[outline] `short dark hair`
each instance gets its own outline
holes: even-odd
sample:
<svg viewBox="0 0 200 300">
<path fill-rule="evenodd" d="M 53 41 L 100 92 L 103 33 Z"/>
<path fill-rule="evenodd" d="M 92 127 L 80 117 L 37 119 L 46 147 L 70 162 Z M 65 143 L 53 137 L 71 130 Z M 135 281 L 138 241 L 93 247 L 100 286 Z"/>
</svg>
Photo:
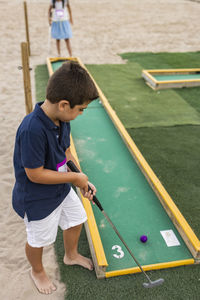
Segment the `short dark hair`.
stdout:
<svg viewBox="0 0 200 300">
<path fill-rule="evenodd" d="M 93 81 L 86 70 L 78 63 L 74 61 L 69 61 L 64 63 L 60 68 L 55 71 L 53 75 L 49 79 L 46 91 L 46 99 L 53 103 L 57 103 L 62 100 L 67 100 L 70 104 L 71 109 L 76 105 L 80 105 L 86 102 L 91 102 L 99 97 L 97 89 Z"/>
<path fill-rule="evenodd" d="M 56 0 L 53 0 L 53 8 L 55 8 L 55 4 Z M 64 9 L 64 0 L 62 0 L 62 6 Z"/>
</svg>

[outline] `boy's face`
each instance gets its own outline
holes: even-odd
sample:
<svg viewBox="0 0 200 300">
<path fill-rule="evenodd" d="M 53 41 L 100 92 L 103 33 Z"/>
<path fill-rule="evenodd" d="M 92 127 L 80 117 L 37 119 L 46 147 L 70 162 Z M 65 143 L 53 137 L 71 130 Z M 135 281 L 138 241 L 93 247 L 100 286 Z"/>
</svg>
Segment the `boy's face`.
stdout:
<svg viewBox="0 0 200 300">
<path fill-rule="evenodd" d="M 59 111 L 60 111 L 59 115 L 59 119 L 64 122 L 68 122 L 75 119 L 78 116 L 82 114 L 83 114 L 83 112 L 87 107 L 89 103 L 89 101 L 84 103 L 80 105 L 75 105 L 72 109 L 70 106 L 69 102 L 65 100 L 63 100 L 59 102 Z"/>
</svg>

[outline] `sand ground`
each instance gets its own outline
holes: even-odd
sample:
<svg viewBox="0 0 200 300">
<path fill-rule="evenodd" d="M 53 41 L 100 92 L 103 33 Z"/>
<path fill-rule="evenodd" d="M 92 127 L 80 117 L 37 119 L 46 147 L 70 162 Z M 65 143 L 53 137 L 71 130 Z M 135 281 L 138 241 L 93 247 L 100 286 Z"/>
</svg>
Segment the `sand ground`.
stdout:
<svg viewBox="0 0 200 300">
<path fill-rule="evenodd" d="M 196 51 L 200 50 L 200 23 L 199 19 L 200 13 L 200 1 L 175 0 L 70 0 L 74 20 L 72 44 L 73 56 L 79 56 L 84 63 L 124 63 L 117 54 L 127 52 L 139 52 L 146 51 L 157 52 L 164 51 L 175 52 Z M 0 172 L 0 229 L 0 238 L 1 242 L 0 251 L 0 280 L 1 284 L 0 299 L 11 300 L 44 299 L 45 295 L 40 295 L 32 284 L 28 274 L 30 267 L 25 257 L 24 248 L 26 237 L 23 221 L 13 211 L 11 203 L 11 197 L 14 180 L 14 176 L 12 163 L 13 151 L 16 130 L 25 113 L 23 81 L 22 72 L 17 68 L 21 63 L 20 43 L 25 41 L 25 34 L 23 1 L 18 0 L 6 1 L 0 1 L 0 19 L 1 29 L 0 33 L 1 51 L 0 61 L 1 65 L 0 80 L 0 114 L 1 126 L 0 161 L 1 165 Z M 51 41 L 50 52 L 48 48 L 48 32 L 47 13 L 49 1 L 27 0 L 31 49 L 30 65 L 33 69 L 31 72 L 32 94 L 34 100 L 34 67 L 39 64 L 44 64 L 47 56 L 56 56 L 55 42 Z M 59 289 L 47 299 L 64 299 L 65 286 L 59 282 L 59 272 L 54 253 L 54 249 L 51 245 L 45 251 L 44 264 L 48 273 L 54 280 Z M 68 56 L 63 41 L 62 46 L 62 56 Z"/>
</svg>

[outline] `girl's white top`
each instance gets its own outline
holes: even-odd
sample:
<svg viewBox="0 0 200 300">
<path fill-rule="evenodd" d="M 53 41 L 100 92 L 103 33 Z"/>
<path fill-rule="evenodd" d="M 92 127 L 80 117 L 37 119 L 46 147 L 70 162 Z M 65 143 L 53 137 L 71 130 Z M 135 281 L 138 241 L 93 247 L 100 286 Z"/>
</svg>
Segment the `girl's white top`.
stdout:
<svg viewBox="0 0 200 300">
<path fill-rule="evenodd" d="M 68 11 L 66 7 L 67 1 L 65 0 L 64 3 L 64 7 L 63 9 L 62 2 L 63 1 L 56 1 L 55 4 L 55 9 L 53 9 L 52 20 L 53 22 L 64 21 L 69 20 L 69 16 Z M 53 5 L 53 0 L 52 3 Z"/>
</svg>

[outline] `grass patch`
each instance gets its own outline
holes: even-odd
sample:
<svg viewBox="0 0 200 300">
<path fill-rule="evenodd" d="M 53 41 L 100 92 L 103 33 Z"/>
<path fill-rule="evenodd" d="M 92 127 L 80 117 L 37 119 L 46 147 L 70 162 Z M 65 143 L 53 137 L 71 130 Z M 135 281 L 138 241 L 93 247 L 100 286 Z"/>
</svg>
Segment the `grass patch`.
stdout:
<svg viewBox="0 0 200 300">
<path fill-rule="evenodd" d="M 154 53 L 149 52 L 145 53 L 126 53 L 119 55 L 129 63 L 137 63 L 144 69 L 167 69 L 188 68 L 200 68 L 200 52 L 175 53 L 165 53 L 167 52 L 159 53 Z M 185 101 L 199 112 L 200 112 L 200 87 L 195 87 L 193 88 L 172 89 L 185 100 Z"/>
<path fill-rule="evenodd" d="M 153 69 L 184 68 L 200 68 L 200 52 L 196 52 L 176 53 L 169 53 L 165 52 L 157 53 L 148 52 L 145 52 L 141 53 L 128 53 L 120 54 L 121 57 L 126 60 L 130 63 L 132 62 L 140 64 L 143 68 L 148 69 Z"/>
<path fill-rule="evenodd" d="M 199 179 L 199 153 L 198 149 L 200 149 L 200 126 L 178 126 L 174 127 L 160 127 L 136 129 L 128 129 L 129 133 L 147 161 L 174 201 L 198 237 L 200 237 L 200 232 L 199 219 L 200 213 L 199 196 L 200 192 Z"/>
<path fill-rule="evenodd" d="M 47 84 L 49 77 L 48 70 L 46 65 L 37 65 L 35 69 L 35 78 L 36 102 L 44 101 L 46 97 L 46 90 Z"/>
<path fill-rule="evenodd" d="M 152 280 L 155 280 L 162 277 L 165 279 L 164 285 L 151 289 L 147 289 L 143 288 L 142 283 L 147 281 L 146 280 L 143 274 L 136 274 L 117 277 L 107 279 L 97 280 L 94 270 L 91 272 L 77 266 L 65 266 L 62 261 L 64 253 L 62 238 L 62 232 L 59 230 L 58 236 L 55 244 L 55 248 L 60 269 L 61 279 L 66 285 L 67 290 L 65 299 L 70 300 L 83 300 L 81 299 L 91 300 L 95 299 L 102 300 L 106 299 L 107 300 L 123 299 L 130 300 L 136 299 L 151 300 L 162 300 L 171 299 L 176 300 L 195 299 L 199 294 L 199 266 L 189 266 L 148 272 L 148 274 Z M 90 256 L 89 249 L 85 233 L 85 230 L 83 230 L 80 237 L 79 246 L 81 253 L 87 256 Z"/>
<path fill-rule="evenodd" d="M 190 124 L 200 125 L 200 115 L 196 108 L 194 100 L 194 106 L 193 108 L 187 100 L 191 97 L 184 97 L 172 89 L 158 91 L 154 91 L 145 84 L 144 80 L 141 76 L 143 67 L 134 61 L 125 65 L 87 65 L 88 69 L 103 92 L 116 112 L 126 128 L 154 127 L 157 126 L 170 126 Z"/>
</svg>

